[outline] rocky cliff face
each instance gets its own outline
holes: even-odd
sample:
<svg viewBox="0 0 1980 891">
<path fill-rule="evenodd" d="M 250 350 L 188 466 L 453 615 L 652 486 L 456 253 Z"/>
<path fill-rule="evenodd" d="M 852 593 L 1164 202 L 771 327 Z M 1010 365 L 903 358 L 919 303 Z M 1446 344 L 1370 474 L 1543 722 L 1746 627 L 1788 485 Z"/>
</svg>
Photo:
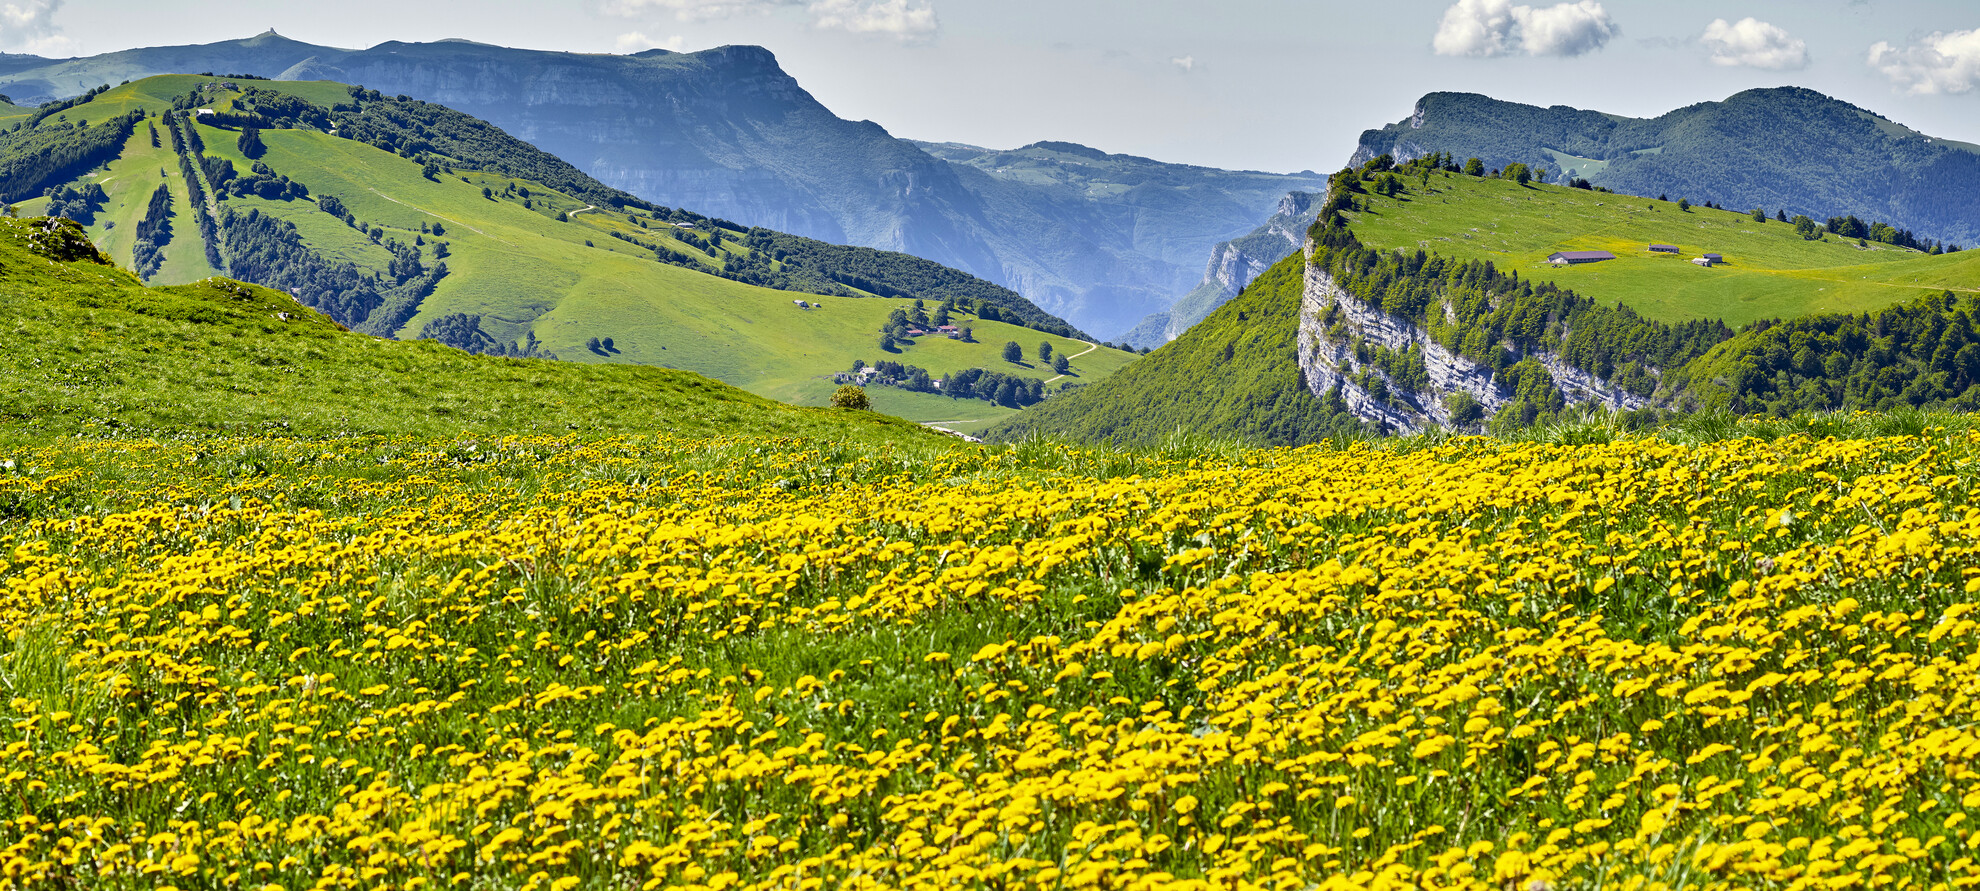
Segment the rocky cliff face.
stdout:
<svg viewBox="0 0 1980 891">
<path fill-rule="evenodd" d="M 1354 416 L 1399 433 L 1418 433 L 1433 427 L 1453 427 L 1448 400 L 1460 392 L 1470 395 L 1489 417 L 1510 403 L 1513 395 L 1503 386 L 1491 368 L 1452 351 L 1436 341 L 1422 326 L 1389 314 L 1343 290 L 1325 269 L 1308 263 L 1305 272 L 1297 345 L 1297 361 L 1309 391 L 1322 398 L 1336 389 Z M 1544 352 L 1531 355 L 1546 368 L 1569 405 L 1594 404 L 1618 410 L 1640 409 L 1651 403 Z M 1420 351 L 1429 384 L 1418 389 L 1405 386 L 1379 367 L 1356 359 L 1357 344 L 1398 353 Z M 1374 379 L 1380 379 L 1382 394 L 1370 392 Z"/>
<path fill-rule="evenodd" d="M 1214 246 L 1201 280 L 1167 311 L 1149 316 L 1127 336 L 1129 345 L 1153 348 L 1170 342 L 1241 292 L 1247 285 L 1279 261 L 1299 250 L 1305 239 L 1305 231 L 1314 221 L 1322 196 L 1297 190 L 1282 197 L 1272 217 L 1247 235 Z"/>
</svg>

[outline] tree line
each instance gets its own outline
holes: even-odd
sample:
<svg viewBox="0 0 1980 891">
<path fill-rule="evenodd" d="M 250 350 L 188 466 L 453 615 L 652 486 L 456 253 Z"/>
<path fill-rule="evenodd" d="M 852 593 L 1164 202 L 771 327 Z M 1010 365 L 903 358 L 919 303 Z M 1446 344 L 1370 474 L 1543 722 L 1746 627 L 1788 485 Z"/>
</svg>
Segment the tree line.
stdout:
<svg viewBox="0 0 1980 891">
<path fill-rule="evenodd" d="M 162 249 L 170 240 L 173 234 L 170 223 L 172 199 L 169 188 L 161 183 L 151 195 L 145 215 L 136 228 L 133 249 L 133 270 L 142 278 L 148 280 L 161 268 L 164 260 Z"/>
<path fill-rule="evenodd" d="M 868 367 L 863 360 L 856 360 L 852 371 L 835 375 L 835 381 L 842 384 L 856 382 L 896 387 L 904 390 L 944 395 L 954 399 L 975 399 L 1013 408 L 1027 407 L 1043 401 L 1046 396 L 1044 381 L 1038 379 L 978 368 L 961 370 L 938 383 L 927 370 L 887 359 Z M 860 373 L 869 367 L 873 369 L 869 375 Z"/>
</svg>

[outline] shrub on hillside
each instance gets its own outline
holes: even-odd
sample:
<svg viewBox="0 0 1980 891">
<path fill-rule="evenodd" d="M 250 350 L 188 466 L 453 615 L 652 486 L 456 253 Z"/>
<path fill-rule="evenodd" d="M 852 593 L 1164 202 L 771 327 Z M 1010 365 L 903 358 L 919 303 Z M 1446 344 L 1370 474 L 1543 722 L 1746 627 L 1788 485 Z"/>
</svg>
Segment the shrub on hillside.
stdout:
<svg viewBox="0 0 1980 891">
<path fill-rule="evenodd" d="M 831 400 L 831 406 L 835 408 L 865 411 L 871 410 L 871 403 L 863 387 L 852 385 L 846 385 L 838 388 L 834 393 Z"/>
</svg>

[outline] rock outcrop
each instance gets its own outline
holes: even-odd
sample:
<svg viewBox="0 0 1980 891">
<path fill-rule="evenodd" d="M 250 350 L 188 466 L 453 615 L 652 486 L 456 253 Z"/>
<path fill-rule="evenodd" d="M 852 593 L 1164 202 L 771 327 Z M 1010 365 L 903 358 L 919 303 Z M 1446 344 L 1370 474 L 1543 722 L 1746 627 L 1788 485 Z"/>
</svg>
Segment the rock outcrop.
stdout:
<svg viewBox="0 0 1980 891">
<path fill-rule="evenodd" d="M 1201 281 L 1165 312 L 1150 315 L 1127 336 L 1128 344 L 1139 347 L 1155 347 L 1173 340 L 1241 292 L 1255 278 L 1302 247 L 1307 229 L 1314 221 L 1322 195 L 1297 191 L 1284 195 L 1270 220 L 1243 237 L 1220 243 L 1213 248 Z"/>
<path fill-rule="evenodd" d="M 1398 433 L 1418 433 L 1433 427 L 1453 427 L 1450 398 L 1460 393 L 1469 394 L 1488 418 L 1512 402 L 1513 396 L 1490 367 L 1456 353 L 1435 340 L 1421 325 L 1385 312 L 1343 289 L 1326 269 L 1309 263 L 1305 267 L 1296 356 L 1303 377 L 1312 394 L 1324 398 L 1336 389 L 1354 416 Z M 1650 400 L 1628 392 L 1545 352 L 1528 354 L 1545 368 L 1569 405 L 1594 404 L 1617 410 L 1632 410 L 1650 405 Z M 1379 367 L 1356 360 L 1356 344 L 1397 353 L 1420 352 L 1429 385 L 1414 389 L 1404 386 Z M 1378 378 L 1385 393 L 1375 394 L 1362 382 Z M 1310 258 L 1313 247 L 1308 243 L 1304 250 Z"/>
</svg>

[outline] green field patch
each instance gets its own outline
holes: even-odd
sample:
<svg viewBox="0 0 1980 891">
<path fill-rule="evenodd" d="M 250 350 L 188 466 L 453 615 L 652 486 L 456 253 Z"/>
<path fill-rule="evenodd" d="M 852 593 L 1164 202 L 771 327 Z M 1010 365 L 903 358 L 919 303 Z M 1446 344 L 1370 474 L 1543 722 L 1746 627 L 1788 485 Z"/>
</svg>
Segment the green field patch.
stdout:
<svg viewBox="0 0 1980 891">
<path fill-rule="evenodd" d="M 1619 301 L 1661 322 L 1713 317 L 1737 325 L 1765 318 L 1876 310 L 1945 289 L 1968 290 L 1980 287 L 1980 256 L 1965 253 L 1937 256 L 1872 242 L 1864 246 L 1829 234 L 1816 241 L 1803 240 L 1790 225 L 1774 220 L 1755 222 L 1748 213 L 1696 207 L 1682 212 L 1676 203 L 1554 186 L 1441 174 L 1430 177 L 1427 190 L 1412 178 L 1407 192 L 1394 198 L 1359 196 L 1367 211 L 1349 214 L 1355 234 L 1371 247 L 1423 250 L 1459 259 L 1486 260 L 1526 278 L 1553 282 L 1600 301 Z M 1548 255 L 1563 250 L 1609 250 L 1618 257 L 1613 261 L 1563 267 L 1550 266 Z M 1726 265 L 1705 269 L 1687 261 L 1708 252 L 1723 254 Z M 1652 243 L 1679 246 L 1677 257 L 1651 253 Z"/>
<path fill-rule="evenodd" d="M 149 282 L 155 285 L 185 284 L 219 273 L 207 263 L 203 241 L 190 209 L 190 196 L 168 133 L 152 119 L 137 124 L 119 159 L 83 181 L 100 184 L 109 198 L 89 229 L 92 239 L 120 265 L 130 266 L 138 224 L 145 216 L 151 196 L 159 184 L 165 184 L 172 195 L 171 238 L 163 247 L 164 263 Z M 151 145 L 151 127 L 158 126 L 158 146 Z"/>
</svg>

